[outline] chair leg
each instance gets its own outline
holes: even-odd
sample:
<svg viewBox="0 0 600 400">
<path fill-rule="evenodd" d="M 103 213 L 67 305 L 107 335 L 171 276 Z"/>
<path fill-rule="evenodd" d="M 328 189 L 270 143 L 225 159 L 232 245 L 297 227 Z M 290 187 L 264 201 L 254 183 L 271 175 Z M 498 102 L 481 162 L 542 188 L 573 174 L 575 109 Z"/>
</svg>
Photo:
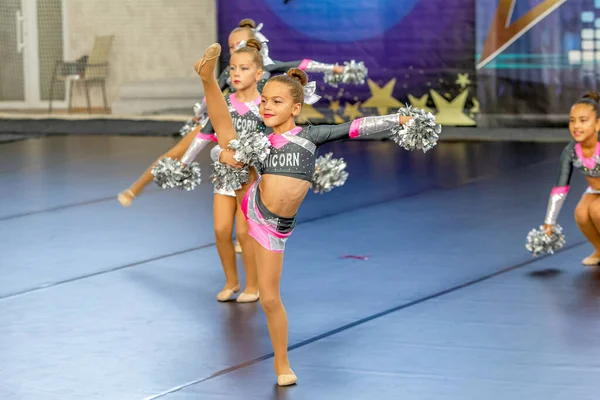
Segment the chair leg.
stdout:
<svg viewBox="0 0 600 400">
<path fill-rule="evenodd" d="M 107 114 L 108 114 L 108 105 L 106 91 L 106 85 L 105 87 L 106 81 L 104 80 L 102 80 L 101 84 L 102 92 L 104 107 L 104 113 Z"/>
<path fill-rule="evenodd" d="M 88 112 L 89 114 L 93 113 L 91 111 L 91 104 L 89 90 L 89 86 L 87 81 L 84 81 L 86 97 Z"/>
<path fill-rule="evenodd" d="M 69 114 L 72 113 L 72 106 L 73 92 L 75 84 L 75 81 L 71 80 L 69 80 L 68 83 L 69 87 L 68 104 L 68 112 Z"/>
</svg>

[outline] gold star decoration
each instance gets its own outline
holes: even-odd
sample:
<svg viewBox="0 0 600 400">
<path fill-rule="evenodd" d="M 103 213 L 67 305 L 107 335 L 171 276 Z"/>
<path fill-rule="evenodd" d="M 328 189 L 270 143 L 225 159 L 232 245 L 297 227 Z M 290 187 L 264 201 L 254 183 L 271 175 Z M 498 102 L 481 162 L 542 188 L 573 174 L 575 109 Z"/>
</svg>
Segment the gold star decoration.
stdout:
<svg viewBox="0 0 600 400">
<path fill-rule="evenodd" d="M 324 115 L 317 111 L 312 105 L 304 104 L 304 105 L 300 114 L 300 118 L 312 121 L 322 119 L 324 118 Z"/>
<path fill-rule="evenodd" d="M 334 123 L 337 124 L 341 124 L 345 122 L 345 120 L 338 115 L 336 114 L 334 114 Z"/>
<path fill-rule="evenodd" d="M 331 101 L 329 107 L 327 107 L 335 113 L 337 113 L 340 108 L 340 101 L 338 100 L 334 101 Z"/>
<path fill-rule="evenodd" d="M 470 109 L 471 113 L 475 114 L 480 112 L 480 104 L 478 100 L 474 97 L 472 100 L 473 104 L 473 107 Z"/>
<path fill-rule="evenodd" d="M 357 109 L 360 105 L 359 101 L 353 105 L 349 104 L 351 103 L 346 103 L 345 109 L 343 115 L 349 117 L 350 120 L 354 120 L 364 115 Z"/>
<path fill-rule="evenodd" d="M 429 96 L 428 94 L 423 95 L 421 98 L 417 98 L 409 93 L 408 97 L 411 105 L 416 108 L 421 109 L 422 109 L 427 112 L 431 112 L 432 110 L 426 106 Z"/>
<path fill-rule="evenodd" d="M 468 94 L 468 89 L 463 91 L 451 101 L 446 100 L 445 98 L 436 91 L 432 89 L 430 93 L 437 109 L 436 122 L 442 125 L 469 126 L 472 126 L 476 124 L 474 120 L 468 117 L 464 112 L 464 108 Z"/>
<path fill-rule="evenodd" d="M 362 108 L 377 108 L 379 115 L 387 115 L 390 108 L 398 108 L 402 106 L 402 104 L 392 96 L 396 81 L 395 77 L 382 87 L 379 87 L 375 82 L 368 78 L 368 83 L 370 90 L 372 96 L 364 103 L 362 104 Z"/>
<path fill-rule="evenodd" d="M 455 83 L 461 86 L 462 90 L 463 89 L 468 85 L 472 82 L 471 81 L 469 78 L 469 74 L 467 73 L 463 73 L 465 74 L 458 73 L 458 77 Z"/>
</svg>

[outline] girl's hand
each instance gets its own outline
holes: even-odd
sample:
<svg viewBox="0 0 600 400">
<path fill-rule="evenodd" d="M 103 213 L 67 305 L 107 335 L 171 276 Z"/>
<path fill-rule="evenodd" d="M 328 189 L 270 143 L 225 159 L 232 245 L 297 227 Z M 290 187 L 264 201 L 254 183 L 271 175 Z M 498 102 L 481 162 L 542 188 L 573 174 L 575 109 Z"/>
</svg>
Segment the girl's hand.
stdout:
<svg viewBox="0 0 600 400">
<path fill-rule="evenodd" d="M 548 224 L 545 224 L 544 228 L 547 236 L 551 236 L 552 234 L 552 225 Z"/>
<path fill-rule="evenodd" d="M 414 118 L 410 116 L 400 116 L 399 120 L 401 125 L 405 125 L 407 123 Z"/>
<path fill-rule="evenodd" d="M 233 157 L 235 153 L 233 150 L 229 149 L 224 149 L 221 153 L 219 157 L 219 162 L 226 164 L 238 169 L 242 168 L 244 164 L 237 161 Z"/>
<path fill-rule="evenodd" d="M 344 70 L 344 67 L 342 66 L 335 65 L 333 69 L 333 73 L 336 74 L 343 74 Z"/>
</svg>

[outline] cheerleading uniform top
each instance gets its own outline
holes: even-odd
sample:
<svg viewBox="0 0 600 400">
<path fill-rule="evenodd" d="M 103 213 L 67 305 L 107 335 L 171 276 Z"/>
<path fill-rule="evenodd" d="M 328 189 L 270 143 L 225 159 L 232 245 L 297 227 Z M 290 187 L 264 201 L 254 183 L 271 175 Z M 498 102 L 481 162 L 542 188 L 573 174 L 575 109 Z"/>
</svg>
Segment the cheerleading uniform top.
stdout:
<svg viewBox="0 0 600 400">
<path fill-rule="evenodd" d="M 388 130 L 399 125 L 400 114 L 391 114 L 391 115 L 367 117 L 361 118 L 339 125 L 327 125 L 300 127 L 296 127 L 289 131 L 282 134 L 270 134 L 268 137 L 272 147 L 270 153 L 260 168 L 263 175 L 270 174 L 287 176 L 307 181 L 312 181 L 315 167 L 317 148 L 326 143 L 349 138 L 351 139 L 370 135 Z"/>
<path fill-rule="evenodd" d="M 250 102 L 243 103 L 238 100 L 233 93 L 225 96 L 225 99 L 232 118 L 234 128 L 238 134 L 242 131 L 256 132 L 264 135 L 266 127 L 262 121 L 258 107 L 262 98 L 259 96 Z M 204 126 L 196 136 L 181 160 L 184 164 L 188 164 L 195 159 L 199 152 L 207 146 L 211 142 L 217 143 L 217 139 L 211 122 L 208 120 Z"/>
<path fill-rule="evenodd" d="M 546 214 L 545 223 L 551 225 L 555 224 L 559 213 L 567 195 L 573 170 L 576 169 L 585 176 L 592 177 L 600 177 L 600 142 L 597 143 L 596 148 L 592 156 L 588 158 L 584 157 L 580 143 L 573 141 L 566 146 L 561 154 L 559 172 L 557 181 L 551 192 Z"/>
</svg>

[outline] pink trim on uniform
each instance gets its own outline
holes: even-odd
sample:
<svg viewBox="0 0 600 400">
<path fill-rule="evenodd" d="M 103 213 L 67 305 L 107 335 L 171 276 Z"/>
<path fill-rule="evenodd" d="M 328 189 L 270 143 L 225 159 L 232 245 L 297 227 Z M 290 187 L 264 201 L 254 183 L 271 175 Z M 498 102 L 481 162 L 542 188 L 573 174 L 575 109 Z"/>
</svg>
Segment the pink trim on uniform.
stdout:
<svg viewBox="0 0 600 400">
<path fill-rule="evenodd" d="M 195 136 L 198 138 L 203 140 L 210 141 L 217 143 L 218 143 L 218 141 L 215 134 L 208 134 L 200 132 Z"/>
<path fill-rule="evenodd" d="M 569 186 L 564 186 L 562 187 L 554 187 L 551 192 L 551 195 L 560 194 L 564 194 L 568 193 L 569 189 Z"/>
<path fill-rule="evenodd" d="M 300 70 L 305 71 L 309 64 L 312 60 L 307 59 L 303 59 L 299 66 L 298 67 Z"/>
<path fill-rule="evenodd" d="M 248 112 L 250 111 L 250 110 L 247 105 L 239 101 L 236 97 L 234 93 L 232 93 L 229 97 L 230 102 L 235 109 L 239 115 L 244 115 Z M 261 96 L 257 97 L 252 102 L 256 105 L 260 104 L 261 100 Z"/>
<path fill-rule="evenodd" d="M 593 155 L 589 158 L 584 157 L 580 143 L 575 144 L 575 149 L 577 157 L 582 161 L 582 163 L 586 168 L 591 169 L 595 168 L 596 164 L 596 162 L 594 156 L 600 156 L 600 141 L 597 145 Z"/>
<path fill-rule="evenodd" d="M 289 140 L 281 134 L 273 134 L 273 133 L 268 136 L 268 138 L 271 144 L 274 148 L 279 149 L 288 143 L 289 143 Z M 300 127 L 296 127 L 291 130 L 285 133 L 285 134 L 296 135 L 303 129 Z"/>
<path fill-rule="evenodd" d="M 284 234 L 278 232 L 270 225 L 266 221 L 255 204 L 254 211 L 259 221 L 256 221 L 248 217 L 248 210 L 249 196 L 255 192 L 252 187 L 249 188 L 244 197 L 241 204 L 241 209 L 247 221 L 249 229 L 248 234 L 253 238 L 264 248 L 272 252 L 279 253 L 283 253 L 283 250 L 276 250 L 271 248 L 271 243 L 269 239 L 269 235 L 279 238 L 286 238 L 290 236 L 292 232 Z M 252 185 L 258 185 L 257 181 Z"/>
<path fill-rule="evenodd" d="M 349 136 L 352 139 L 358 137 L 360 134 L 359 130 L 360 126 L 360 124 L 363 118 L 360 118 L 353 121 L 350 127 Z"/>
</svg>

